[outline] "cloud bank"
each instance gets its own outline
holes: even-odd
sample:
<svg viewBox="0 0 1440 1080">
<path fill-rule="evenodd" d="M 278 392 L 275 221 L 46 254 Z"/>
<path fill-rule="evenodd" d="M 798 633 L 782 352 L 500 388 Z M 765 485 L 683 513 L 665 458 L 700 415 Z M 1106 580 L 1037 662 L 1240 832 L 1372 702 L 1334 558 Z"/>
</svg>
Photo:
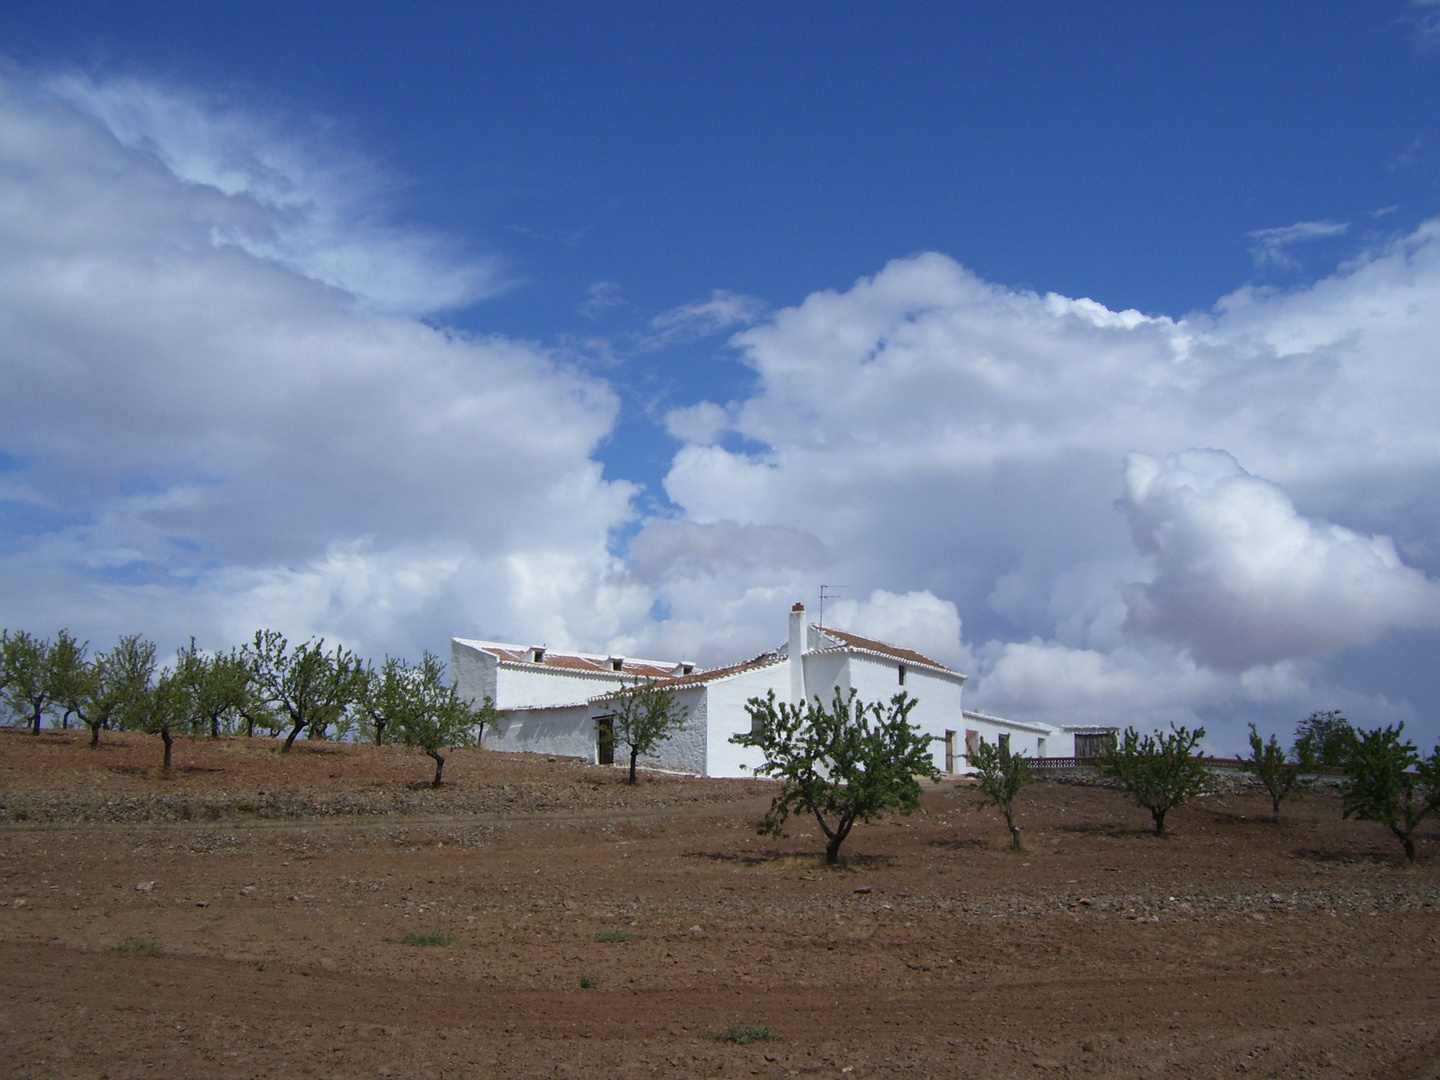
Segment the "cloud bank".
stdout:
<svg viewBox="0 0 1440 1080">
<path fill-rule="evenodd" d="M 1440 364 L 1440 223 L 1431 222 L 1299 289 L 1239 289 L 1207 311 L 1167 317 L 987 283 L 945 255 L 921 253 L 779 311 L 727 290 L 651 319 L 646 342 L 655 351 L 724 329 L 753 390 L 670 410 L 663 423 L 678 444 L 665 479 L 666 513 L 642 521 L 633 484 L 606 479 L 600 457 L 617 432 L 618 388 L 534 344 L 450 332 L 428 320 L 506 287 L 501 261 L 387 216 L 392 179 L 328 132 L 151 83 L 10 75 L 0 99 L 0 622 L 47 632 L 66 624 L 99 641 L 139 628 L 172 645 L 194 632 L 208 645 L 239 641 L 259 625 L 338 638 L 371 654 L 441 649 L 451 633 L 723 663 L 780 644 L 785 610 L 828 586 L 827 623 L 908 644 L 971 674 L 968 701 L 1004 715 L 1069 722 L 1207 722 L 1231 751 L 1247 717 L 1294 721 L 1312 708 L 1347 707 L 1366 720 L 1428 720 L 1440 696 L 1421 676 L 1382 692 L 1354 681 L 1350 663 L 1397 649 L 1432 655 L 1440 626 Z M 1277 250 L 1342 228 L 1322 221 L 1252 238 Z M 590 299 L 607 305 L 619 292 L 597 284 Z"/>
</svg>

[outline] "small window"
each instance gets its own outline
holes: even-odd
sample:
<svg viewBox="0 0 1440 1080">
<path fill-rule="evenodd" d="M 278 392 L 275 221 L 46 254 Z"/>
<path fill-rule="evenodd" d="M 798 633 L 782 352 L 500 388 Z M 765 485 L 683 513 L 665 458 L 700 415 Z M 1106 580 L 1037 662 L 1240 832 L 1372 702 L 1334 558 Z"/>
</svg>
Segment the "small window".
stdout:
<svg viewBox="0 0 1440 1080">
<path fill-rule="evenodd" d="M 694 671 L 694 664 L 682 664 L 682 675 L 691 675 Z"/>
<path fill-rule="evenodd" d="M 617 657 L 613 657 L 609 659 L 612 671 L 619 672 L 623 670 L 624 661 L 623 658 Z"/>
<path fill-rule="evenodd" d="M 543 662 L 546 650 L 545 647 L 533 647 L 531 651 L 532 653 L 532 661 L 536 663 L 541 663 Z"/>
<path fill-rule="evenodd" d="M 898 684 L 902 686 L 906 684 L 906 678 L 907 670 L 906 665 L 900 664 L 898 667 Z"/>
<path fill-rule="evenodd" d="M 1010 736 L 1007 732 L 998 735 L 997 740 L 999 749 L 1002 754 L 1009 754 L 1010 750 Z"/>
</svg>

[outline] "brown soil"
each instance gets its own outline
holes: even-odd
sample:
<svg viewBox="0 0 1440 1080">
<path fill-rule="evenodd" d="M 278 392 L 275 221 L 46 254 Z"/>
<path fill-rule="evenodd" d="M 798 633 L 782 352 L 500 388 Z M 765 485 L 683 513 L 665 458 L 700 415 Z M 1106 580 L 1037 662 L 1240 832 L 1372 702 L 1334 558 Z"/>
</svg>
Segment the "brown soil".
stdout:
<svg viewBox="0 0 1440 1080">
<path fill-rule="evenodd" d="M 1377 825 L 1342 821 L 1334 795 L 1306 797 L 1272 826 L 1267 803 L 1247 793 L 1211 797 L 1172 814 L 1170 839 L 1146 834 L 1148 815 L 1107 789 L 1044 783 L 1021 796 L 1027 852 L 1012 855 L 998 814 L 971 806 L 969 788 L 949 780 L 926 793 L 924 813 L 856 829 L 839 871 L 818 865 L 816 829 L 802 820 L 783 842 L 756 836 L 753 825 L 766 803 L 765 784 L 647 775 L 631 790 L 620 771 L 558 760 L 460 750 L 449 760 L 445 790 L 422 790 L 430 760 L 401 750 L 302 744 L 282 757 L 267 740 L 180 741 L 171 778 L 157 776 L 158 739 L 107 734 L 103 750 L 86 751 L 82 733 L 0 734 L 0 1075 L 22 1077 L 291 1077 L 1094 1076 L 1440 1077 L 1440 850 L 1430 824 L 1416 870 L 1401 867 L 1398 845 Z M 740 1044 L 715 1037 L 732 1024 L 768 1027 L 775 1038 Z"/>
</svg>

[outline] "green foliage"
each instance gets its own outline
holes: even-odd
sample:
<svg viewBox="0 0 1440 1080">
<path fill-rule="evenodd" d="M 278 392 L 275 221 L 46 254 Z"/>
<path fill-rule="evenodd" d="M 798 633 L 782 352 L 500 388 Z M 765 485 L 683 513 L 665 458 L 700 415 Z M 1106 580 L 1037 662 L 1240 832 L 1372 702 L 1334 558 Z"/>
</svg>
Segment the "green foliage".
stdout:
<svg viewBox="0 0 1440 1080">
<path fill-rule="evenodd" d="M 156 955 L 159 951 L 155 943 L 147 939 L 136 938 L 132 937 L 123 940 L 112 946 L 112 951 L 135 954 L 150 955 Z"/>
<path fill-rule="evenodd" d="M 743 1045 L 763 1041 L 781 1041 L 769 1025 L 760 1025 L 732 1022 L 723 1029 L 712 1034 L 716 1040 Z"/>
<path fill-rule="evenodd" d="M 140 716 L 148 706 L 147 700 L 156 663 L 155 646 L 138 635 L 129 635 L 121 638 L 111 650 L 98 654 L 89 665 L 75 693 L 74 711 L 91 730 L 90 748 L 98 747 L 101 729 L 107 728 L 135 728 L 141 725 Z"/>
<path fill-rule="evenodd" d="M 579 980 L 579 987 L 586 990 L 597 988 L 598 984 L 597 980 L 588 974 L 581 973 Z"/>
<path fill-rule="evenodd" d="M 366 666 L 358 656 L 340 646 L 326 653 L 323 639 L 313 640 L 291 650 L 285 637 L 276 631 L 256 631 L 253 642 L 246 646 L 242 653 L 260 697 L 272 708 L 284 716 L 292 726 L 282 749 L 288 752 L 303 729 L 311 739 L 325 739 L 328 732 L 363 695 L 367 684 Z"/>
<path fill-rule="evenodd" d="M 839 849 L 857 821 L 868 822 L 891 810 L 907 815 L 919 807 L 920 788 L 917 776 L 939 780 L 929 747 L 931 740 L 907 720 L 917 702 L 901 692 L 888 705 L 859 702 L 853 689 L 847 698 L 837 689 L 830 707 L 823 706 L 818 697 L 800 707 L 776 701 L 774 693 L 746 702 L 753 730 L 731 737 L 731 742 L 761 750 L 766 760 L 754 773 L 779 779 L 782 787 L 756 829 L 763 834 L 782 836 L 791 811 L 812 812 L 827 838 L 826 862 L 837 864 Z"/>
<path fill-rule="evenodd" d="M 1429 758 L 1422 761 L 1415 746 L 1407 740 L 1402 740 L 1403 726 L 1388 726 L 1358 733 L 1345 764 L 1347 779 L 1343 792 L 1343 817 L 1379 822 L 1387 826 L 1404 847 L 1406 864 L 1413 864 L 1416 857 L 1414 832 L 1426 817 L 1440 808 L 1440 746 L 1436 747 Z"/>
<path fill-rule="evenodd" d="M 1193 751 L 1205 734 L 1203 727 L 1192 731 L 1172 724 L 1169 734 L 1160 731 L 1141 737 L 1134 728 L 1127 728 L 1120 739 L 1109 744 L 1097 762 L 1101 772 L 1117 782 L 1139 805 L 1151 811 L 1156 836 L 1165 836 L 1165 816 L 1171 810 L 1208 790 L 1211 778 L 1202 756 Z"/>
<path fill-rule="evenodd" d="M 43 716 L 53 694 L 48 660 L 52 646 L 48 640 L 39 638 L 21 629 L 12 633 L 7 631 L 0 642 L 0 681 L 3 685 L 4 702 L 13 714 L 24 719 L 33 729 L 34 734 L 39 735 Z"/>
<path fill-rule="evenodd" d="M 1251 722 L 1249 738 L 1251 757 L 1242 760 L 1245 771 L 1256 777 L 1266 789 L 1272 800 L 1272 822 L 1278 823 L 1281 805 L 1284 799 L 1305 785 L 1304 773 L 1314 767 L 1313 759 L 1298 757 L 1311 752 L 1310 743 L 1298 743 L 1297 761 L 1289 759 L 1272 733 L 1267 743 L 1261 739 L 1255 724 Z"/>
<path fill-rule="evenodd" d="M 1020 829 L 1014 824 L 1014 802 L 1020 791 L 1034 779 L 1028 759 L 1021 755 L 1011 753 L 1008 744 L 992 745 L 980 739 L 974 750 L 967 755 L 968 762 L 975 770 L 971 778 L 982 794 L 975 801 L 977 806 L 994 805 L 1003 815 L 1012 838 L 1012 848 L 1018 852 L 1022 847 Z"/>
<path fill-rule="evenodd" d="M 123 727 L 160 736 L 163 746 L 163 770 L 167 775 L 172 767 L 173 745 L 173 733 L 188 726 L 193 712 L 193 700 L 190 687 L 176 672 L 168 669 L 163 669 L 155 683 L 131 701 L 121 718 Z"/>
<path fill-rule="evenodd" d="M 477 709 L 463 700 L 454 686 L 446 683 L 443 663 L 428 651 L 423 653 L 421 664 L 413 666 L 402 660 L 388 658 L 379 673 L 368 672 L 362 707 L 382 717 L 380 730 L 393 729 L 406 746 L 421 749 L 437 763 L 432 787 L 442 787 L 445 758 L 441 750 L 471 742 L 476 728 L 491 720 L 495 712 L 488 699 Z"/>
<path fill-rule="evenodd" d="M 602 943 L 623 943 L 628 941 L 631 935 L 628 931 L 617 928 L 608 928 L 601 931 L 597 936 L 597 940 Z"/>
<path fill-rule="evenodd" d="M 243 721 L 262 707 L 256 688 L 251 668 L 239 651 L 233 649 L 227 654 L 207 654 L 199 652 L 192 637 L 188 646 L 177 653 L 176 676 L 188 692 L 190 712 L 187 725 L 197 734 L 204 730 L 213 738 L 237 731 Z"/>
<path fill-rule="evenodd" d="M 453 940 L 453 935 L 443 931 L 416 931 L 412 930 L 405 933 L 400 940 L 402 944 L 423 947 L 441 947 L 449 945 Z"/>
<path fill-rule="evenodd" d="M 69 728 L 69 717 L 78 713 L 77 702 L 85 687 L 90 673 L 90 667 L 86 658 L 88 643 L 79 642 L 63 628 L 57 635 L 56 641 L 50 648 L 46 663 L 51 705 L 62 713 L 61 728 Z"/>
<path fill-rule="evenodd" d="M 1358 735 L 1355 729 L 1339 710 L 1313 712 L 1298 725 L 1293 751 L 1296 760 L 1330 768 L 1343 768 L 1358 741 Z"/>
<path fill-rule="evenodd" d="M 637 784 L 637 763 L 640 756 L 649 755 L 667 737 L 681 726 L 684 720 L 684 713 L 677 705 L 672 691 L 651 681 L 621 690 L 608 699 L 614 703 L 613 738 L 629 747 L 629 765 L 628 784 Z"/>
</svg>

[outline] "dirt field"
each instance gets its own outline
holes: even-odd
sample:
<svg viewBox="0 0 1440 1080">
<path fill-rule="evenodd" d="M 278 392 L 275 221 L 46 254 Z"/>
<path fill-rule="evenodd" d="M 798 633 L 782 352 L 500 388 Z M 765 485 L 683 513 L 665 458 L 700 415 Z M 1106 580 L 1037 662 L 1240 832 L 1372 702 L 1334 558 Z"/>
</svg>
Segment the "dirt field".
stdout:
<svg viewBox="0 0 1440 1080">
<path fill-rule="evenodd" d="M 1147 836 L 1148 815 L 1106 790 L 1044 782 L 1022 795 L 1028 852 L 1011 855 L 999 816 L 971 806 L 966 786 L 948 780 L 926 794 L 924 813 L 855 830 L 842 870 L 820 868 L 813 825 L 780 842 L 754 835 L 767 785 L 648 775 L 632 790 L 617 770 L 474 751 L 453 754 L 442 792 L 412 788 L 430 775 L 429 759 L 399 750 L 303 744 L 282 758 L 266 740 L 179 741 L 173 777 L 157 777 L 158 739 L 111 735 L 92 753 L 78 733 L 1 732 L 0 752 L 0 1075 L 18 1077 L 690 1077 L 755 1076 L 1440 1077 L 1440 835 L 1428 825 L 1417 870 L 1400 867 L 1397 845 L 1377 825 L 1342 821 L 1334 796 L 1310 796 L 1270 825 L 1267 804 L 1249 795 L 1215 796 L 1173 814 L 1171 839 Z M 768 1026 L 775 1038 L 740 1044 L 715 1037 L 730 1025 Z"/>
</svg>

